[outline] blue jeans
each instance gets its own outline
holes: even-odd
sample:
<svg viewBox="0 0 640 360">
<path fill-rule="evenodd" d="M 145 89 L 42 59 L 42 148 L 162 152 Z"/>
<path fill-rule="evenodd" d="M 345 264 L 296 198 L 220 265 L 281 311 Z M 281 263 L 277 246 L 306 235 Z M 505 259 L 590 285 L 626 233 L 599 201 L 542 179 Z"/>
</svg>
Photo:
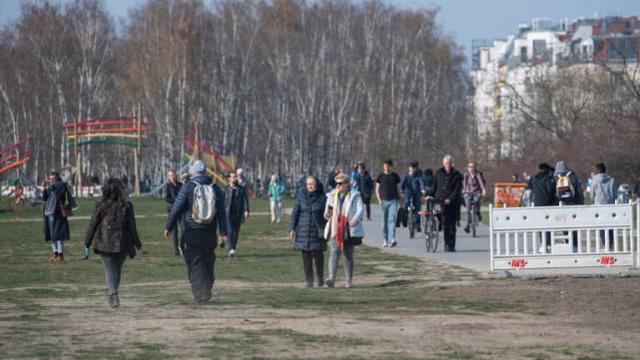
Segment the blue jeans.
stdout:
<svg viewBox="0 0 640 360">
<path fill-rule="evenodd" d="M 383 219 L 382 226 L 383 240 L 385 244 L 389 244 L 395 241 L 395 226 L 397 211 L 397 200 L 384 200 L 382 203 Z"/>
</svg>

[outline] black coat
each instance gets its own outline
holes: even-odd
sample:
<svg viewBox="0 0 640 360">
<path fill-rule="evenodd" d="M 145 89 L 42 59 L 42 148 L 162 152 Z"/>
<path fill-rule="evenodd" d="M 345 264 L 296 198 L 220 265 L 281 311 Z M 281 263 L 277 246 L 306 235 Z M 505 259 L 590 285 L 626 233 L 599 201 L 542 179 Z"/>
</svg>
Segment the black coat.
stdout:
<svg viewBox="0 0 640 360">
<path fill-rule="evenodd" d="M 532 196 L 532 201 L 535 206 L 552 206 L 557 204 L 555 189 L 555 180 L 552 174 L 547 171 L 541 171 L 530 178 L 527 187 L 527 189 L 531 190 Z"/>
<path fill-rule="evenodd" d="M 85 247 L 93 246 L 95 253 L 102 253 L 111 254 L 125 252 L 129 257 L 134 258 L 136 254 L 136 249 L 140 249 L 142 245 L 138 236 L 133 207 L 130 201 L 116 202 L 109 200 L 98 203 L 92 217 L 84 241 Z"/>
<path fill-rule="evenodd" d="M 324 212 L 326 200 L 326 195 L 321 191 L 317 190 L 313 194 L 309 194 L 306 189 L 302 189 L 298 194 L 296 203 L 293 208 L 290 230 L 295 231 L 295 236 L 294 249 L 308 251 L 322 251 L 326 250 L 326 241 L 318 235 L 323 233 L 327 221 L 324 217 Z"/>
<path fill-rule="evenodd" d="M 440 168 L 435 175 L 436 181 L 435 198 L 437 202 L 443 204 L 446 199 L 450 200 L 451 204 L 459 206 L 461 202 L 462 176 L 457 170 L 453 169 L 448 173 L 446 172 L 444 168 Z"/>
<path fill-rule="evenodd" d="M 169 210 L 170 210 L 172 205 L 173 205 L 181 189 L 183 184 L 180 182 L 175 183 L 177 184 L 173 184 L 169 182 L 168 181 L 165 185 L 165 192 L 164 197 L 167 204 L 168 211 Z"/>
<path fill-rule="evenodd" d="M 436 184 L 436 179 L 434 175 L 424 175 L 423 178 L 425 193 L 426 196 L 435 196 Z"/>
<path fill-rule="evenodd" d="M 233 214 L 230 212 L 231 208 L 233 189 L 229 186 L 225 188 L 225 211 L 228 218 L 234 221 L 243 222 L 244 220 L 244 212 L 250 211 L 249 204 L 249 199 L 248 194 L 245 187 L 241 185 L 237 185 L 236 190 L 238 193 L 237 199 L 239 200 L 239 204 L 236 204 L 236 208 L 237 212 Z"/>
<path fill-rule="evenodd" d="M 372 196 L 374 185 L 373 180 L 367 170 L 358 179 L 359 187 L 364 202 L 367 203 L 369 202 Z"/>
<path fill-rule="evenodd" d="M 63 217 L 61 207 L 62 204 L 70 204 L 73 208 L 77 207 L 75 200 L 72 195 L 70 187 L 66 183 L 59 181 L 46 188 L 43 193 L 43 200 L 45 204 L 45 209 L 50 196 L 55 196 L 58 203 L 55 207 L 55 211 L 53 214 L 53 227 L 52 232 L 48 225 L 46 217 L 45 215 L 43 230 L 45 237 L 45 241 L 57 240 L 61 240 L 65 241 L 70 239 L 70 232 L 69 225 L 67 218 Z"/>
<path fill-rule="evenodd" d="M 196 182 L 209 185 L 213 183 L 212 178 L 208 175 L 199 175 L 194 177 L 187 184 L 183 185 L 169 214 L 165 229 L 169 230 L 173 230 L 178 220 L 184 215 L 183 222 L 183 231 L 186 233 L 190 231 L 204 231 L 212 233 L 212 238 L 216 238 L 216 224 L 220 230 L 220 235 L 227 235 L 227 228 L 225 204 L 225 198 L 224 193 L 217 184 L 213 184 L 215 199 L 216 214 L 212 222 L 208 224 L 200 224 L 195 222 L 192 217 L 193 193 L 196 186 Z"/>
</svg>

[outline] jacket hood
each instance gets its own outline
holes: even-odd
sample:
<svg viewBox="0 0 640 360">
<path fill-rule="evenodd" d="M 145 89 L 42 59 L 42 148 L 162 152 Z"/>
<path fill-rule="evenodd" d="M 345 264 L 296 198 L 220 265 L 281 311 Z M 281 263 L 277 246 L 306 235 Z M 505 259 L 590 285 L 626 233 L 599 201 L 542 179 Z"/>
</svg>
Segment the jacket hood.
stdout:
<svg viewBox="0 0 640 360">
<path fill-rule="evenodd" d="M 539 180 L 549 176 L 549 172 L 545 171 L 540 171 L 533 176 L 535 180 Z"/>
<path fill-rule="evenodd" d="M 213 182 L 213 178 L 210 175 L 206 174 L 199 174 L 195 176 L 192 176 L 191 180 L 199 183 L 200 184 L 207 185 L 212 183 Z"/>
<path fill-rule="evenodd" d="M 569 170 L 567 166 L 564 161 L 558 161 L 555 166 L 555 170 L 554 175 L 565 175 Z"/>
<path fill-rule="evenodd" d="M 607 174 L 605 173 L 598 173 L 600 174 L 595 174 L 592 178 L 592 183 L 600 183 L 605 184 L 611 181 L 613 181 L 613 178 Z"/>
</svg>

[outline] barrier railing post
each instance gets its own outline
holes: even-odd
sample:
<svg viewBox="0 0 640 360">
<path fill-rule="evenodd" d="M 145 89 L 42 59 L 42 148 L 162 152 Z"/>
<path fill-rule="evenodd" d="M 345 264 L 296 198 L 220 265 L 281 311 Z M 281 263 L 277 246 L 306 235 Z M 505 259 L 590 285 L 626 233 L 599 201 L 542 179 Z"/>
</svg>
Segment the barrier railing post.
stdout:
<svg viewBox="0 0 640 360">
<path fill-rule="evenodd" d="M 640 203 L 639 201 L 636 205 L 636 229 L 635 227 L 636 233 L 636 243 L 635 247 L 636 259 L 636 268 L 640 268 Z"/>
<path fill-rule="evenodd" d="M 491 203 L 489 206 L 490 233 L 490 267 L 491 271 L 494 271 L 494 243 L 493 222 L 493 206 Z"/>
</svg>

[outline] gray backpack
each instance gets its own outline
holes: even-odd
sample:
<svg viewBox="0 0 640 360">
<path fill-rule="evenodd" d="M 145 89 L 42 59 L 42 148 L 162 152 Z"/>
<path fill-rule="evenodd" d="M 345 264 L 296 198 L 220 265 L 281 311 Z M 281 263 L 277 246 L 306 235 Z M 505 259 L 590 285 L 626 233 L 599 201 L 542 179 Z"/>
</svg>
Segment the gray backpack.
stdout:
<svg viewBox="0 0 640 360">
<path fill-rule="evenodd" d="M 195 181 L 194 182 L 196 185 L 193 192 L 192 211 L 192 217 L 194 222 L 201 224 L 208 224 L 212 222 L 216 214 L 215 197 L 215 192 L 212 185 L 201 184 Z"/>
</svg>

